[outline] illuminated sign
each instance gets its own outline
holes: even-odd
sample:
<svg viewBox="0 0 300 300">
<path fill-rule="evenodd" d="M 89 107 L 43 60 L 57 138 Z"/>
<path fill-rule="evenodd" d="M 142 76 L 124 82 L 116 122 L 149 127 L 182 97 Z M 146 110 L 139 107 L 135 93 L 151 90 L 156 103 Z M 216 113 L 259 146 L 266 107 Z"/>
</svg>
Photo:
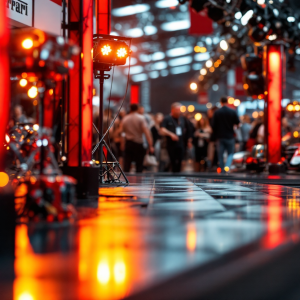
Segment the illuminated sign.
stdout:
<svg viewBox="0 0 300 300">
<path fill-rule="evenodd" d="M 33 1 L 31 0 L 7 0 L 6 6 L 7 10 L 7 13 L 10 19 L 17 22 L 16 24 L 12 24 L 18 26 L 22 25 L 33 26 L 32 21 L 33 23 L 33 14 L 32 16 L 33 8 Z"/>
</svg>

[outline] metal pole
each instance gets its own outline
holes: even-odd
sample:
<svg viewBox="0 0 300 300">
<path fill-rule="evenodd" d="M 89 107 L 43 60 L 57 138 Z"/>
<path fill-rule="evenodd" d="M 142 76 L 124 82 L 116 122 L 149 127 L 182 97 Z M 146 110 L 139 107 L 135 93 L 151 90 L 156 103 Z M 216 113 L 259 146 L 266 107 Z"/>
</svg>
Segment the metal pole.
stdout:
<svg viewBox="0 0 300 300">
<path fill-rule="evenodd" d="M 40 108 L 39 115 L 39 137 L 41 142 L 40 151 L 40 175 L 43 175 L 44 165 L 45 155 L 44 151 L 43 138 L 44 118 L 44 104 L 45 92 L 47 91 L 42 91 L 44 92 L 40 93 L 40 101 L 39 110 Z"/>
<path fill-rule="evenodd" d="M 66 81 L 67 80 L 63 79 L 62 84 L 62 96 L 60 100 L 61 101 L 60 105 L 61 109 L 61 134 L 62 152 L 62 156 L 65 156 L 65 133 L 64 135 L 65 127 L 65 101 L 66 91 L 65 84 L 66 86 Z M 65 39 L 66 35 L 66 31 L 65 29 L 66 23 L 66 0 L 63 0 L 63 22 L 62 26 L 63 30 L 63 36 Z M 62 163 L 64 164 L 64 160 Z"/>
<path fill-rule="evenodd" d="M 103 109 L 103 104 L 104 98 L 103 100 L 104 82 L 104 71 L 102 70 L 100 71 L 99 82 L 100 87 L 99 104 L 99 118 L 98 122 L 99 134 L 99 142 L 103 136 L 103 114 L 104 116 Z M 103 142 L 101 142 L 101 143 L 99 146 L 99 153 L 100 169 L 99 171 L 102 176 L 103 170 Z M 101 175 L 100 177 L 101 181 L 100 183 L 102 183 L 103 179 Z"/>
</svg>

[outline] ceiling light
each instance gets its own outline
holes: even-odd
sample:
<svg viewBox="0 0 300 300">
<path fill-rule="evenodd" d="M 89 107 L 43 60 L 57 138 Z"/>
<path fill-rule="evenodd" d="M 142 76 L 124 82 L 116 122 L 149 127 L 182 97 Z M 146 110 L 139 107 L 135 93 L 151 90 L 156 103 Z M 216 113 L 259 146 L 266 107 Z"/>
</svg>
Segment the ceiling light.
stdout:
<svg viewBox="0 0 300 300">
<path fill-rule="evenodd" d="M 235 17 L 238 21 L 239 20 L 242 18 L 242 13 L 241 12 L 237 12 L 235 15 Z"/>
<path fill-rule="evenodd" d="M 144 54 L 140 54 L 139 56 L 139 60 L 142 62 L 150 62 L 151 60 L 151 55 Z"/>
<path fill-rule="evenodd" d="M 142 73 L 144 68 L 141 66 L 134 66 L 130 68 L 130 74 L 137 74 Z M 129 73 L 128 72 L 128 68 L 126 71 L 125 69 L 125 74 Z"/>
<path fill-rule="evenodd" d="M 112 11 L 112 15 L 116 17 L 122 17 L 126 16 L 133 15 L 140 13 L 146 12 L 150 10 L 150 5 L 148 4 L 135 4 L 137 5 L 132 5 L 114 9 Z"/>
<path fill-rule="evenodd" d="M 194 82 L 193 82 L 190 84 L 190 88 L 192 91 L 196 91 L 198 88 L 197 84 Z"/>
<path fill-rule="evenodd" d="M 290 15 L 287 19 L 288 22 L 295 22 L 295 17 L 291 16 Z"/>
<path fill-rule="evenodd" d="M 253 13 L 253 10 L 249 10 L 241 19 L 241 23 L 243 26 L 247 25 L 250 19 L 253 15 L 254 11 Z"/>
<path fill-rule="evenodd" d="M 197 61 L 204 61 L 210 58 L 210 55 L 207 51 L 206 53 L 199 53 L 194 55 L 194 60 Z"/>
<path fill-rule="evenodd" d="M 157 62 L 152 64 L 152 69 L 155 70 L 162 70 L 167 68 L 168 66 L 167 62 L 163 61 L 159 62 Z"/>
<path fill-rule="evenodd" d="M 177 58 L 169 60 L 169 64 L 171 67 L 183 65 L 186 65 L 192 62 L 193 60 L 192 56 L 184 56 L 186 57 Z"/>
<path fill-rule="evenodd" d="M 208 60 L 205 65 L 206 65 L 207 68 L 211 68 L 213 66 L 213 62 L 210 60 Z"/>
<path fill-rule="evenodd" d="M 155 26 L 149 25 L 144 27 L 144 31 L 146 35 L 153 35 L 157 33 L 157 28 Z"/>
<path fill-rule="evenodd" d="M 226 40 L 222 40 L 220 43 L 220 48 L 225 51 L 227 51 L 229 47 L 228 48 L 228 44 Z"/>
<path fill-rule="evenodd" d="M 200 70 L 200 74 L 204 76 L 207 74 L 207 69 L 204 68 Z"/>
<path fill-rule="evenodd" d="M 183 20 L 179 21 L 176 21 L 163 23 L 161 26 L 161 29 L 165 31 L 175 31 L 189 29 L 190 27 L 190 20 Z"/>
<path fill-rule="evenodd" d="M 160 77 L 159 76 L 159 72 L 157 71 L 153 71 L 149 72 L 149 77 L 153 79 Z"/>
<path fill-rule="evenodd" d="M 144 81 L 148 79 L 148 78 L 147 74 L 143 73 L 142 74 L 134 75 L 131 77 L 132 80 L 136 82 Z"/>
<path fill-rule="evenodd" d="M 129 29 L 126 31 L 126 35 L 130 37 L 135 37 L 135 38 L 143 36 L 144 34 L 143 30 L 140 28 L 131 28 L 133 29 Z"/>
<path fill-rule="evenodd" d="M 188 65 L 184 65 L 186 66 L 182 66 L 171 68 L 170 70 L 171 74 L 178 74 L 185 73 L 190 71 L 190 66 Z"/>
<path fill-rule="evenodd" d="M 159 0 L 161 1 L 157 1 L 155 4 L 156 7 L 159 8 L 165 8 L 174 7 L 178 5 L 178 1 L 176 0 Z"/>
<path fill-rule="evenodd" d="M 201 70 L 202 64 L 198 63 L 197 63 L 196 63 L 192 65 L 193 70 L 198 71 L 200 68 Z"/>
<path fill-rule="evenodd" d="M 169 57 L 173 57 L 180 56 L 192 53 L 193 52 L 193 48 L 192 46 L 188 46 L 186 47 L 182 47 L 171 49 L 166 51 L 166 55 Z"/>
<path fill-rule="evenodd" d="M 157 52 L 152 55 L 152 60 L 155 61 L 160 60 L 165 58 L 165 53 L 163 52 Z"/>
</svg>

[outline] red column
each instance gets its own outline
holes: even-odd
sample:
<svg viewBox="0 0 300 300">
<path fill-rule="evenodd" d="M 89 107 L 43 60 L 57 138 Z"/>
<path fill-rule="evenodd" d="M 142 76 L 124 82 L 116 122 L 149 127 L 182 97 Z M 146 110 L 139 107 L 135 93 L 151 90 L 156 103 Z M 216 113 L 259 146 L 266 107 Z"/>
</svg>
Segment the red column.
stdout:
<svg viewBox="0 0 300 300">
<path fill-rule="evenodd" d="M 97 31 L 96 29 L 97 34 L 110 34 L 111 30 L 111 0 L 97 0 L 96 3 L 96 11 L 97 27 Z"/>
<path fill-rule="evenodd" d="M 6 127 L 8 122 L 9 111 L 10 103 L 10 84 L 9 65 L 8 48 L 9 34 L 9 30 L 8 21 L 6 15 L 6 7 L 3 3 L 0 6 L 0 21 L 1 19 L 0 26 L 0 80 L 1 84 L 0 93 L 0 171 L 4 171 L 4 147 L 2 146 L 4 143 Z"/>
<path fill-rule="evenodd" d="M 283 71 L 284 67 L 283 63 L 284 57 L 284 46 L 279 44 L 277 45 L 267 45 L 264 50 L 265 73 L 266 83 L 266 89 L 267 93 L 266 98 L 266 111 L 265 130 L 266 134 L 267 154 L 267 159 L 268 163 L 272 164 L 276 164 L 280 162 L 281 158 L 281 107 L 283 84 Z"/>
<path fill-rule="evenodd" d="M 139 102 L 140 96 L 140 86 L 138 85 L 131 85 L 130 100 L 130 104 L 139 104 L 140 100 Z"/>
<path fill-rule="evenodd" d="M 81 53 L 74 59 L 75 67 L 69 78 L 68 113 L 68 166 L 81 166 L 83 161 L 91 161 L 92 131 L 92 89 L 93 85 L 92 68 L 92 53 L 91 55 L 93 32 L 93 2 L 89 0 L 71 0 L 69 3 L 69 22 L 70 26 L 69 35 L 70 39 L 76 41 L 81 48 Z"/>
</svg>

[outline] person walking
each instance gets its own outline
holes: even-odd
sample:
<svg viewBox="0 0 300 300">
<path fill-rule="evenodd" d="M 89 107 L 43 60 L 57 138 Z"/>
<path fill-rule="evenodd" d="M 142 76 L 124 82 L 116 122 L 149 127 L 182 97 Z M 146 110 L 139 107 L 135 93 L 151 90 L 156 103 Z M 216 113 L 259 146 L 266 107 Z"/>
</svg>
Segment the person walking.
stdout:
<svg viewBox="0 0 300 300">
<path fill-rule="evenodd" d="M 138 113 L 138 105 L 134 104 L 131 104 L 130 109 L 130 113 L 123 118 L 121 122 L 121 129 L 123 140 L 125 137 L 125 146 L 123 142 L 124 154 L 124 172 L 130 172 L 131 163 L 134 161 L 136 164 L 136 172 L 139 173 L 143 171 L 143 163 L 146 151 L 143 146 L 143 134 L 145 135 L 149 148 L 149 152 L 152 153 L 154 152 L 153 143 L 151 133 L 148 127 L 145 117 Z"/>
<path fill-rule="evenodd" d="M 208 118 L 207 117 L 203 115 L 201 119 L 196 123 L 196 129 L 194 134 L 194 138 L 195 160 L 195 172 L 200 172 L 202 166 L 202 170 L 206 168 L 205 164 L 207 164 L 207 153 L 209 140 L 212 133 L 212 130 L 209 124 Z"/>
<path fill-rule="evenodd" d="M 192 142 L 192 137 L 189 123 L 181 114 L 180 109 L 182 105 L 177 102 L 172 104 L 171 109 L 171 114 L 165 117 L 162 123 L 160 133 L 167 138 L 167 148 L 168 154 L 170 159 L 172 172 L 180 172 L 182 163 L 184 156 L 185 150 L 187 146 L 186 143 L 191 144 Z"/>
<path fill-rule="evenodd" d="M 233 158 L 235 144 L 234 131 L 234 127 L 239 125 L 240 121 L 237 114 L 235 110 L 231 109 L 227 106 L 228 102 L 227 97 L 222 97 L 220 102 L 222 107 L 215 112 L 213 117 L 212 124 L 213 131 L 217 141 L 218 152 L 220 168 L 221 168 L 222 172 L 229 172 L 230 168 Z M 224 166 L 224 154 L 227 150 L 227 160 Z"/>
</svg>

